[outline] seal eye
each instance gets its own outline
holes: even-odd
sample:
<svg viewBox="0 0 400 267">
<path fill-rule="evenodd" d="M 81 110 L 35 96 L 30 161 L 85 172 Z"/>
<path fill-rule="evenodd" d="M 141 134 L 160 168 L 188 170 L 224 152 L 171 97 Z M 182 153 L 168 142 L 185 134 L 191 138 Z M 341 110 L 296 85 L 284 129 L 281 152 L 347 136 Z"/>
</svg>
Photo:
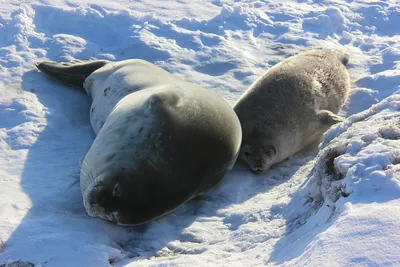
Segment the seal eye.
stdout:
<svg viewBox="0 0 400 267">
<path fill-rule="evenodd" d="M 250 156 L 250 152 L 244 152 L 244 154 L 247 158 L 248 157 Z"/>
<path fill-rule="evenodd" d="M 262 148 L 264 154 L 269 157 L 274 155 L 276 152 L 275 148 L 272 146 L 267 146 Z"/>
</svg>

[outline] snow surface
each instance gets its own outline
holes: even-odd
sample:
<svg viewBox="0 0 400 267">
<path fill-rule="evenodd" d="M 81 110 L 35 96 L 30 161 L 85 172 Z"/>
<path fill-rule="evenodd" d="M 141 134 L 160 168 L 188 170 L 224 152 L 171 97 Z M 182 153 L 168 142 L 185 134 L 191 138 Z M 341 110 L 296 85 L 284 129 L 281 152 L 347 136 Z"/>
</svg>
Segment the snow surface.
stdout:
<svg viewBox="0 0 400 267">
<path fill-rule="evenodd" d="M 40 0 L 3 0 L 0 4 L 0 263 L 27 262 L 40 266 L 219 266 L 400 266 L 400 173 L 400 117 L 400 5 L 398 1 L 360 0 L 237 1 L 227 0 L 201 1 L 122 0 L 118 1 Z M 270 67 L 287 57 L 311 47 L 341 47 L 352 56 L 348 68 L 354 84 L 350 97 L 342 113 L 349 119 L 327 132 L 319 148 L 306 151 L 275 167 L 263 176 L 255 176 L 239 163 L 221 185 L 203 198 L 186 204 L 171 214 L 142 227 L 130 228 L 116 226 L 85 214 L 79 188 L 79 163 L 91 145 L 94 135 L 89 123 L 89 102 L 85 95 L 48 79 L 33 69 L 33 62 L 47 58 L 54 61 L 91 58 L 118 60 L 133 58 L 145 59 L 187 80 L 213 90 L 232 104 L 257 77 Z"/>
</svg>

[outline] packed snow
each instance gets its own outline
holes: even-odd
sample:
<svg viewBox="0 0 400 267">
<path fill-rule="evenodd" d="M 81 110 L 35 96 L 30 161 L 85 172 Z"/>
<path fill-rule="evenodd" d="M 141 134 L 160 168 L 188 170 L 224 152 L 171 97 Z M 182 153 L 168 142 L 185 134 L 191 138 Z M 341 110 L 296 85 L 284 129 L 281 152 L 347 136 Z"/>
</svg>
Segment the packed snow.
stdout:
<svg viewBox="0 0 400 267">
<path fill-rule="evenodd" d="M 78 0 L 62 1 L 4 0 L 0 7 L 0 266 L 258 266 L 400 266 L 400 164 L 400 5 L 399 1 L 359 0 L 274 0 L 161 1 L 157 0 L 82 1 Z M 147 60 L 191 82 L 199 84 L 215 92 L 232 104 L 259 75 L 278 62 L 301 51 L 319 47 L 341 48 L 350 54 L 349 72 L 353 82 L 351 94 L 341 114 L 347 118 L 345 122 L 334 126 L 326 133 L 319 147 L 313 147 L 276 166 L 262 176 L 255 176 L 239 162 L 223 183 L 203 197 L 187 203 L 171 214 L 140 227 L 120 227 L 87 215 L 83 206 L 79 185 L 79 165 L 95 137 L 89 122 L 89 99 L 82 93 L 52 81 L 34 69 L 34 62 L 44 59 L 58 61 L 93 58 L 115 60 L 138 58 Z"/>
</svg>

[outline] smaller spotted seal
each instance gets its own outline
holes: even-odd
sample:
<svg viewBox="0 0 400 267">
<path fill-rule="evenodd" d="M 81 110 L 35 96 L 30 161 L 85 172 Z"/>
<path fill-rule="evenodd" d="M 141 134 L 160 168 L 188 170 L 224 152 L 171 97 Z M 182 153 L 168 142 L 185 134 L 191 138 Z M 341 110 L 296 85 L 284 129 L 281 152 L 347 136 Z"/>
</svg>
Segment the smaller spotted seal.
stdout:
<svg viewBox="0 0 400 267">
<path fill-rule="evenodd" d="M 255 173 L 264 173 L 274 164 L 278 163 L 294 154 L 320 138 L 326 130 L 334 124 L 343 121 L 341 117 L 337 115 L 348 97 L 350 86 L 350 78 L 345 66 L 348 62 L 349 56 L 338 50 L 330 49 L 314 49 L 290 57 L 271 68 L 250 86 L 234 105 L 234 109 L 238 116 L 242 126 L 243 138 L 239 158 L 249 165 L 250 169 Z"/>
</svg>

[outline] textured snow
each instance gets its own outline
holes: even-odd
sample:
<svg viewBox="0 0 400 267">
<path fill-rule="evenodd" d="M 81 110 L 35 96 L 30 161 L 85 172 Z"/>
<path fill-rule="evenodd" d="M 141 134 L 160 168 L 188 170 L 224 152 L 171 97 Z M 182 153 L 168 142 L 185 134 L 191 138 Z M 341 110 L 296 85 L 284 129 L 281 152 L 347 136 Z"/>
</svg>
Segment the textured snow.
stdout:
<svg viewBox="0 0 400 267">
<path fill-rule="evenodd" d="M 43 266 L 260 266 L 399 266 L 400 228 L 400 177 L 399 173 L 400 99 L 400 6 L 398 1 L 360 0 L 237 1 L 229 0 L 201 1 L 122 0 L 116 1 L 65 1 L 5 0 L 0 3 L 0 265 L 10 263 Z M 301 153 L 273 168 L 263 176 L 255 176 L 239 163 L 221 185 L 202 198 L 186 204 L 171 214 L 142 227 L 130 228 L 116 226 L 85 214 L 79 187 L 79 165 L 95 137 L 89 122 L 89 100 L 81 93 L 48 79 L 33 68 L 34 62 L 45 59 L 57 61 L 92 58 L 119 60 L 131 58 L 145 59 L 183 78 L 212 90 L 232 104 L 259 75 L 284 58 L 312 47 L 335 47 L 345 49 L 351 56 L 348 67 L 353 83 L 351 94 L 342 112 L 348 119 L 327 132 L 319 147 Z"/>
</svg>

